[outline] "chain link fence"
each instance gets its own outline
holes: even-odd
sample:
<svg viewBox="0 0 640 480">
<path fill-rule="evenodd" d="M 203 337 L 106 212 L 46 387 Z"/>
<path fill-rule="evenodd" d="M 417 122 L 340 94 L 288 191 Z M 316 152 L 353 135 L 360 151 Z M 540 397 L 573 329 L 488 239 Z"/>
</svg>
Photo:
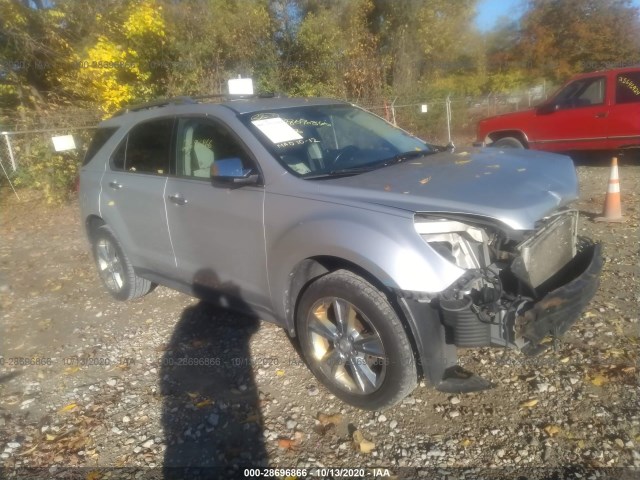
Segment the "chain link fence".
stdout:
<svg viewBox="0 0 640 480">
<path fill-rule="evenodd" d="M 47 203 L 58 203 L 66 199 L 73 192 L 81 160 L 91 136 L 91 132 L 99 120 L 99 116 L 90 112 L 62 112 L 58 115 L 52 114 L 35 118 L 22 115 L 19 123 L 11 123 L 6 116 L 0 118 L 0 196 L 8 192 L 20 198 L 20 189 L 27 188 L 43 197 Z M 56 152 L 51 137 L 73 135 L 76 147 L 72 150 Z M 12 130 L 6 129 L 7 124 L 17 127 Z"/>
</svg>

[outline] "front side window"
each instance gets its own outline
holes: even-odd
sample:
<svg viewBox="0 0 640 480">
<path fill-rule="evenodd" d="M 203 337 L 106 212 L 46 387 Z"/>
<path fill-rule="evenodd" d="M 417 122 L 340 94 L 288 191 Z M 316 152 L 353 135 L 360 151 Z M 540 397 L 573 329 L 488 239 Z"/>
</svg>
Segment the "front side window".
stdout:
<svg viewBox="0 0 640 480">
<path fill-rule="evenodd" d="M 630 72 L 628 73 L 617 75 L 616 88 L 616 104 L 640 103 L 640 72 Z"/>
<path fill-rule="evenodd" d="M 411 157 L 435 152 L 436 150 L 421 140 L 391 125 L 382 119 L 361 109 L 348 105 L 327 105 L 325 106 L 306 106 L 250 113 L 243 116 L 244 122 L 287 170 L 296 175 L 305 178 L 318 177 L 336 174 L 354 174 L 370 169 L 377 168 Z"/>
<path fill-rule="evenodd" d="M 587 78 L 574 81 L 566 86 L 556 95 L 555 100 L 556 105 L 561 109 L 569 109 L 599 105 L 604 103 L 605 95 L 605 77 L 596 77 L 594 78 Z"/>
<path fill-rule="evenodd" d="M 169 118 L 145 122 L 134 127 L 122 141 L 112 156 L 111 165 L 113 169 L 132 172 L 165 175 L 169 174 L 170 164 L 170 149 L 174 120 Z"/>
<path fill-rule="evenodd" d="M 179 118 L 178 123 L 177 162 L 176 172 L 178 176 L 211 179 L 211 168 L 215 161 L 226 159 L 237 158 L 242 161 L 243 168 L 251 169 L 253 164 L 243 148 L 227 128 L 218 122 L 209 119 L 199 118 Z"/>
</svg>

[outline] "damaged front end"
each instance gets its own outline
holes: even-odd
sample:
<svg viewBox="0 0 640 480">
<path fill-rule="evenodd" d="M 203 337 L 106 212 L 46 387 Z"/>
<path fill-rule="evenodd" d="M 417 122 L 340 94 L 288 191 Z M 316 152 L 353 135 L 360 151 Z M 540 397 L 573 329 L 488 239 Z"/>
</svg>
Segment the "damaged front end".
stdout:
<svg viewBox="0 0 640 480">
<path fill-rule="evenodd" d="M 447 343 L 462 347 L 504 346 L 518 349 L 527 355 L 535 355 L 546 349 L 545 337 L 550 336 L 554 339 L 565 333 L 578 318 L 597 290 L 602 266 L 601 246 L 577 235 L 578 211 L 565 209 L 538 222 L 534 231 L 521 232 L 497 228 L 491 224 L 469 223 L 465 221 L 432 219 L 427 216 L 416 217 L 416 230 L 435 252 L 464 269 L 465 273 L 455 282 L 430 301 L 438 309 L 447 334 Z"/>
</svg>

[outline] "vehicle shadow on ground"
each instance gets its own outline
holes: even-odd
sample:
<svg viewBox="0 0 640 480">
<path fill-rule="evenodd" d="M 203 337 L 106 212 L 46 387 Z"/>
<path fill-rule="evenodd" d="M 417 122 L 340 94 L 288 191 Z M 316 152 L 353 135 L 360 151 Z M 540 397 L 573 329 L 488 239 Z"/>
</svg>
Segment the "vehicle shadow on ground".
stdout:
<svg viewBox="0 0 640 480">
<path fill-rule="evenodd" d="M 163 478 L 232 478 L 242 474 L 244 468 L 266 466 L 268 461 L 264 443 L 259 394 L 254 380 L 249 345 L 250 338 L 258 330 L 259 321 L 256 315 L 244 315 L 219 307 L 230 305 L 232 296 L 239 297 L 239 289 L 231 284 L 221 284 L 214 272 L 205 270 L 198 273 L 194 281 L 194 289 L 198 297 L 208 299 L 184 310 L 176 326 L 163 356 L 160 372 L 161 393 L 163 397 L 162 420 L 166 445 L 163 468 Z M 248 309 L 245 304 L 236 302 L 236 307 Z"/>
<path fill-rule="evenodd" d="M 604 167 L 610 169 L 613 157 L 617 157 L 619 166 L 634 165 L 640 165 L 640 150 L 629 150 L 625 151 L 596 151 L 592 152 L 588 151 L 578 152 L 570 152 L 569 155 L 577 166 Z"/>
</svg>

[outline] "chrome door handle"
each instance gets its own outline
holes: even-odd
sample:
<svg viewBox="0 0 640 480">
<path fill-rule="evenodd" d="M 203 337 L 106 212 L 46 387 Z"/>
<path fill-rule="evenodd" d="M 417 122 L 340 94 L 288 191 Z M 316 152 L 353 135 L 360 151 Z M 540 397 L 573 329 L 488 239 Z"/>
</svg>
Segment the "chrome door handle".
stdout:
<svg viewBox="0 0 640 480">
<path fill-rule="evenodd" d="M 177 205 L 184 205 L 188 203 L 186 198 L 184 198 L 181 194 L 177 193 L 178 194 L 170 195 L 168 196 L 169 200 L 173 203 Z"/>
<path fill-rule="evenodd" d="M 115 181 L 111 181 L 110 183 L 109 181 L 109 186 L 114 189 L 121 189 L 123 185 Z"/>
</svg>

